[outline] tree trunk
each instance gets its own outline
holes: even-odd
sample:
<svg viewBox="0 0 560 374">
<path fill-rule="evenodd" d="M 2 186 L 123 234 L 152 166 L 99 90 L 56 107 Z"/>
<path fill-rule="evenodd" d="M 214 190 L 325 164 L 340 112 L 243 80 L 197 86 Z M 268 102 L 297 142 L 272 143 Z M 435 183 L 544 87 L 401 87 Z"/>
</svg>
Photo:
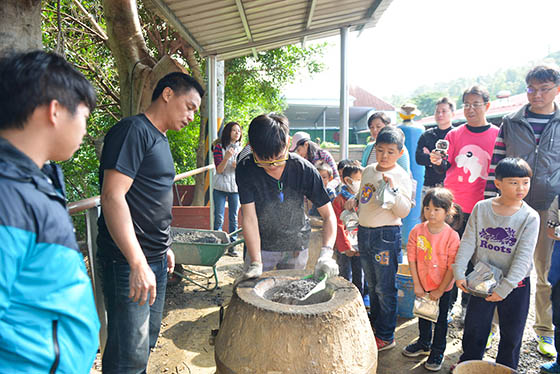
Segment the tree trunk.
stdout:
<svg viewBox="0 0 560 374">
<path fill-rule="evenodd" d="M 133 115 L 146 109 L 150 103 L 153 90 L 158 81 L 165 75 L 174 71 L 186 72 L 184 68 L 176 61 L 166 54 L 158 63 L 151 57 L 144 39 L 139 21 L 137 5 L 135 0 L 103 0 L 104 13 L 107 26 L 108 44 L 115 59 L 119 75 L 120 85 L 121 110 L 123 117 Z M 185 57 L 196 79 L 204 86 L 200 72 L 200 68 L 197 63 L 191 46 L 182 51 L 187 51 Z M 195 177 L 196 183 L 194 205 L 204 205 L 204 173 Z M 204 120 L 201 120 L 200 139 L 197 151 L 197 167 L 204 166 L 205 140 Z M 201 108 L 201 119 L 208 117 L 204 98 Z"/>
<path fill-rule="evenodd" d="M 24 51 L 38 49 L 42 49 L 41 26 L 41 0 L 0 0 L 0 56 L 7 52 L 14 51 Z"/>
<path fill-rule="evenodd" d="M 196 155 L 196 159 L 197 167 L 201 167 L 206 165 L 206 158 L 208 155 L 208 151 L 206 139 L 206 124 L 208 120 L 208 109 L 207 100 L 203 100 L 200 107 L 200 121 L 199 140 Z M 194 177 L 195 181 L 195 185 L 193 201 L 191 205 L 196 206 L 205 206 L 205 190 L 207 173 L 213 172 L 211 171 L 199 174 Z M 209 159 L 207 164 L 213 163 L 213 159 Z"/>
</svg>

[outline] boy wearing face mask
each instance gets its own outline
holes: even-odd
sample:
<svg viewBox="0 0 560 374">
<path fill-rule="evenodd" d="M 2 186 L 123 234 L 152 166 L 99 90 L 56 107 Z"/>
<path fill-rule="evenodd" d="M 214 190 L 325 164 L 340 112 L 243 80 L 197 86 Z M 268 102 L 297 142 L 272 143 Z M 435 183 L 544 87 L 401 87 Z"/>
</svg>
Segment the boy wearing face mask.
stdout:
<svg viewBox="0 0 560 374">
<path fill-rule="evenodd" d="M 340 275 L 354 284 L 363 296 L 362 270 L 359 255 L 357 241 L 357 227 L 350 231 L 345 226 L 341 219 L 341 214 L 344 210 L 344 206 L 347 200 L 357 194 L 359 190 L 363 169 L 356 160 L 344 167 L 342 171 L 342 183 L 341 191 L 333 201 L 333 207 L 337 220 L 337 233 L 335 245 L 336 253 L 336 260 L 339 267 Z"/>
</svg>

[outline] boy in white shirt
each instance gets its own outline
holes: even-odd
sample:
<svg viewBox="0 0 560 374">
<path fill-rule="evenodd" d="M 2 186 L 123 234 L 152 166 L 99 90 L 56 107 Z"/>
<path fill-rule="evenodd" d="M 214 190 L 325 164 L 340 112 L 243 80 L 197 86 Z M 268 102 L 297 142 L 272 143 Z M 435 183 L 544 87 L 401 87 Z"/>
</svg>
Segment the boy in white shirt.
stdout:
<svg viewBox="0 0 560 374">
<path fill-rule="evenodd" d="M 388 125 L 380 131 L 377 137 L 375 148 L 377 162 L 366 167 L 363 173 L 357 202 L 359 219 L 358 240 L 361 261 L 368 285 L 371 305 L 371 321 L 376 337 L 377 346 L 379 351 L 395 347 L 394 332 L 396 325 L 397 290 L 395 281 L 399 260 L 402 256 L 401 249 L 401 219 L 409 214 L 411 207 L 412 183 L 409 175 L 401 166 L 397 165 L 397 161 L 404 151 L 404 133 L 399 129 Z M 383 202 L 377 198 L 378 191 L 384 188 L 386 198 Z"/>
</svg>

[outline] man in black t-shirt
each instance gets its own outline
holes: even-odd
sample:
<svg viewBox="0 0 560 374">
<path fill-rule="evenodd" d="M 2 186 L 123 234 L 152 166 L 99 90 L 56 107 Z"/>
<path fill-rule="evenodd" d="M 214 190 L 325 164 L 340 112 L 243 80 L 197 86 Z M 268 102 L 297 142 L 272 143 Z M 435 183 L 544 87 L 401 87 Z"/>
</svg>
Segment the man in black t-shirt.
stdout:
<svg viewBox="0 0 560 374">
<path fill-rule="evenodd" d="M 421 201 L 428 189 L 435 187 L 442 187 L 445 178 L 445 174 L 439 173 L 434 170 L 433 165 L 430 159 L 431 152 L 441 152 L 436 149 L 436 144 L 438 140 L 444 139 L 448 132 L 452 130 L 452 121 L 454 113 L 455 104 L 447 97 L 443 97 L 437 101 L 434 115 L 437 126 L 426 131 L 422 134 L 418 140 L 415 156 L 416 162 L 420 165 L 425 166 L 425 170 L 424 185 L 422 189 Z"/>
<path fill-rule="evenodd" d="M 99 171 L 102 213 L 98 221 L 99 231 L 97 241 L 99 248 L 98 259 L 100 264 L 108 318 L 108 338 L 102 361 L 103 373 L 134 373 L 145 372 L 150 351 L 156 343 L 160 328 L 168 273 L 174 268 L 174 254 L 169 248 L 171 243 L 170 234 L 172 199 L 172 186 L 175 174 L 174 165 L 166 135 L 168 130 L 178 131 L 192 122 L 204 92 L 201 86 L 191 77 L 182 73 L 170 73 L 158 82 L 152 96 L 152 102 L 145 113 L 123 119 L 110 129 L 105 138 Z"/>
<path fill-rule="evenodd" d="M 240 160 L 236 169 L 236 177 L 243 216 L 243 228 L 248 254 L 246 261 L 246 270 L 241 279 L 248 279 L 260 276 L 262 272 L 274 269 L 304 269 L 307 263 L 309 238 L 311 229 L 304 211 L 304 196 L 314 203 L 323 219 L 323 246 L 315 269 L 316 273 L 332 276 L 338 274 L 338 266 L 332 257 L 336 231 L 336 219 L 330 201 L 319 174 L 313 165 L 296 154 L 288 152 L 288 120 L 282 116 L 271 114 L 256 117 L 250 124 L 248 135 L 253 152 Z"/>
</svg>

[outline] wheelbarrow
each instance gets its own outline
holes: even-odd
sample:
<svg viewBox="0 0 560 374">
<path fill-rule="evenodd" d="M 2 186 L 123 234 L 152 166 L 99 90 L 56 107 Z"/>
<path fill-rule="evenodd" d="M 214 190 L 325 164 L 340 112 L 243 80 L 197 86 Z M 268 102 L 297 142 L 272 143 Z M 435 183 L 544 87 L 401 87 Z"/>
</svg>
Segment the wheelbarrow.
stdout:
<svg viewBox="0 0 560 374">
<path fill-rule="evenodd" d="M 230 234 L 222 231 L 195 229 L 171 227 L 171 237 L 174 238 L 178 235 L 185 234 L 190 234 L 199 235 L 210 234 L 217 238 L 218 243 L 188 242 L 173 240 L 171 247 L 175 255 L 175 260 L 176 264 L 183 265 L 206 266 L 212 267 L 212 274 L 210 275 L 192 270 L 193 269 L 183 268 L 183 272 L 175 271 L 172 273 L 186 280 L 207 291 L 212 291 L 216 289 L 218 285 L 218 277 L 216 269 L 216 264 L 228 249 L 236 245 L 244 242 L 244 239 L 238 239 L 232 242 L 230 240 L 231 236 L 242 231 L 242 229 L 238 229 Z M 189 277 L 187 274 L 193 274 L 207 279 L 205 285 Z M 210 287 L 212 279 L 214 279 L 214 284 Z"/>
</svg>

